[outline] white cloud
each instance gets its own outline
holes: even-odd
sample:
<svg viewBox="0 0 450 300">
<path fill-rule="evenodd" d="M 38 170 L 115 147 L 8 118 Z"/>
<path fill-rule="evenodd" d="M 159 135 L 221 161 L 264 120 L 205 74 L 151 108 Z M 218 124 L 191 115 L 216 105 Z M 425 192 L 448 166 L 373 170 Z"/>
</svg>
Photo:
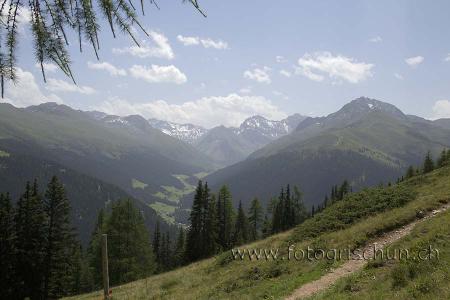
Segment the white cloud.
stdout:
<svg viewBox="0 0 450 300">
<path fill-rule="evenodd" d="M 420 64 L 424 61 L 424 57 L 420 56 L 414 56 L 416 57 L 412 57 L 405 59 L 405 61 L 409 66 L 414 67 Z"/>
<path fill-rule="evenodd" d="M 382 38 L 380 36 L 376 36 L 371 38 L 370 37 L 369 42 L 375 43 L 379 43 L 382 42 Z"/>
<path fill-rule="evenodd" d="M 450 118 L 450 101 L 448 100 L 440 100 L 436 101 L 432 109 L 434 114 L 433 117 L 434 119 L 445 118 Z"/>
<path fill-rule="evenodd" d="M 113 54 L 129 54 L 141 58 L 145 58 L 152 57 L 168 59 L 170 60 L 174 58 L 174 53 L 168 41 L 167 37 L 160 33 L 154 31 L 150 31 L 149 34 L 155 45 L 148 45 L 148 41 L 143 40 L 141 46 L 134 45 L 129 47 L 121 48 L 113 48 Z"/>
<path fill-rule="evenodd" d="M 244 96 L 232 93 L 226 96 L 221 96 L 205 97 L 194 101 L 190 101 L 180 104 L 170 104 L 163 100 L 159 100 L 146 103 L 130 103 L 124 100 L 116 98 L 112 98 L 93 108 L 99 110 L 112 114 L 124 115 L 133 114 L 140 114 L 147 118 L 156 118 L 175 122 L 186 123 L 194 123 L 209 128 L 219 125 L 232 126 L 238 126 L 247 118 L 254 115 L 261 115 L 267 118 L 276 120 L 286 117 L 285 113 L 281 111 L 266 98 L 257 96 Z"/>
<path fill-rule="evenodd" d="M 450 62 L 450 52 L 445 59 L 444 60 L 444 61 L 449 62 Z"/>
<path fill-rule="evenodd" d="M 283 56 L 278 55 L 280 56 L 276 56 L 275 58 L 277 63 L 285 63 L 287 62 L 287 58 L 286 60 Z"/>
<path fill-rule="evenodd" d="M 298 65 L 296 68 L 296 73 L 315 81 L 323 81 L 326 74 L 330 78 L 336 80 L 344 80 L 354 84 L 364 80 L 373 75 L 371 71 L 374 66 L 375 65 L 361 62 L 357 62 L 354 58 L 350 58 L 340 55 L 335 56 L 328 52 L 317 52 L 312 55 L 308 53 L 298 60 Z"/>
<path fill-rule="evenodd" d="M 214 40 L 207 38 L 209 39 L 202 39 L 201 41 L 202 45 L 206 48 L 212 48 L 220 50 L 227 49 L 228 49 L 228 44 L 225 42 L 221 40 Z"/>
<path fill-rule="evenodd" d="M 292 73 L 289 71 L 283 69 L 283 71 L 282 69 L 279 73 L 283 76 L 288 77 L 288 78 L 292 76 Z"/>
<path fill-rule="evenodd" d="M 268 73 L 270 70 L 270 68 L 266 67 L 261 68 L 256 68 L 252 70 L 246 70 L 243 75 L 246 79 L 257 81 L 257 82 L 262 83 L 270 84 L 271 83 L 271 79 L 269 74 Z"/>
<path fill-rule="evenodd" d="M 185 37 L 181 35 L 178 35 L 177 38 L 177 40 L 183 44 L 185 46 L 199 45 L 200 44 L 200 40 L 199 37 Z"/>
<path fill-rule="evenodd" d="M 92 94 L 96 92 L 95 89 L 92 88 L 88 86 L 79 86 L 69 82 L 63 80 L 51 78 L 47 80 L 47 85 L 44 87 L 48 90 L 54 92 L 67 92 L 78 93 L 88 95 Z"/>
<path fill-rule="evenodd" d="M 27 71 L 22 70 L 21 68 L 17 68 L 16 75 L 17 73 L 18 80 L 16 84 L 9 82 L 6 84 L 5 91 L 5 97 L 4 102 L 9 103 L 17 107 L 24 107 L 32 105 L 35 105 L 51 101 L 52 102 L 62 103 L 62 100 L 57 96 L 53 94 L 48 95 L 44 95 L 36 82 L 33 74 Z"/>
<path fill-rule="evenodd" d="M 181 84 L 186 83 L 187 79 L 186 75 L 173 65 L 165 66 L 152 65 L 148 68 L 144 66 L 140 65 L 133 65 L 129 70 L 130 74 L 135 78 L 142 79 L 150 83 L 172 83 Z"/>
<path fill-rule="evenodd" d="M 59 67 L 55 64 L 51 63 L 43 63 L 44 71 L 47 73 L 52 73 L 57 71 Z M 35 66 L 36 68 L 41 69 L 41 67 L 40 63 L 36 63 Z"/>
<path fill-rule="evenodd" d="M 401 74 L 395 73 L 394 72 L 394 77 L 400 80 L 403 80 L 404 78 Z"/>
<path fill-rule="evenodd" d="M 176 39 L 184 45 L 184 46 L 188 46 L 201 45 L 205 48 L 212 48 L 220 50 L 228 49 L 228 43 L 225 42 L 221 40 L 214 40 L 210 38 L 201 38 L 197 36 L 190 36 L 192 37 L 186 36 L 178 35 Z"/>
<path fill-rule="evenodd" d="M 87 64 L 88 64 L 88 68 L 96 70 L 102 70 L 106 71 L 112 76 L 126 76 L 127 74 L 126 70 L 119 68 L 116 67 L 108 62 L 97 63 L 93 63 L 89 61 Z"/>
</svg>

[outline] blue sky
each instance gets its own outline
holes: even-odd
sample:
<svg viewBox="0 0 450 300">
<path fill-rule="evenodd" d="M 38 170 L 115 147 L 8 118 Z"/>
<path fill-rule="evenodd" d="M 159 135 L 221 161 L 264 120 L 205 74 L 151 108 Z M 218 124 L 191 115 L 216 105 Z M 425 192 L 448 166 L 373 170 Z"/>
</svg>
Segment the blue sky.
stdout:
<svg viewBox="0 0 450 300">
<path fill-rule="evenodd" d="M 22 106 L 48 101 L 58 101 L 80 109 L 95 109 L 122 115 L 135 113 L 176 122 L 190 122 L 209 127 L 221 124 L 235 126 L 248 116 L 260 114 L 273 119 L 279 119 L 293 113 L 318 116 L 333 112 L 349 101 L 360 96 L 366 96 L 392 103 L 407 113 L 429 118 L 450 117 L 450 38 L 449 1 L 349 1 L 307 1 L 291 0 L 279 1 L 253 0 L 203 1 L 199 2 L 208 17 L 204 19 L 192 6 L 176 1 L 166 2 L 160 0 L 161 11 L 147 4 L 145 17 L 139 17 L 151 36 L 138 34 L 143 49 L 133 48 L 132 40 L 124 35 L 113 39 L 108 27 L 102 22 L 100 61 L 96 60 L 90 47 L 85 44 L 83 54 L 79 54 L 76 40 L 69 46 L 78 87 L 74 85 L 50 64 L 47 69 L 48 84 L 44 84 L 30 50 L 30 34 L 26 29 L 20 30 L 24 37 L 20 44 L 19 67 L 20 84 L 6 91 L 7 101 Z"/>
</svg>

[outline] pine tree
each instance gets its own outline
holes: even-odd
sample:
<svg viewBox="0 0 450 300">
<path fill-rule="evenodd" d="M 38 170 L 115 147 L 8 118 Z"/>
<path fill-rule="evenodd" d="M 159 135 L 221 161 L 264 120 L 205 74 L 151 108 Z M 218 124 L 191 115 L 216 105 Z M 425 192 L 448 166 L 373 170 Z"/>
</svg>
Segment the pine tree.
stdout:
<svg viewBox="0 0 450 300">
<path fill-rule="evenodd" d="M 344 180 L 344 181 L 340 187 L 338 191 L 338 200 L 342 200 L 345 196 L 346 195 L 348 194 L 350 190 L 350 186 L 347 180 Z"/>
<path fill-rule="evenodd" d="M 44 298 L 57 298 L 68 295 L 71 290 L 72 279 L 68 271 L 72 268 L 71 263 L 73 263 L 71 255 L 73 255 L 73 247 L 76 243 L 74 230 L 70 224 L 70 207 L 69 202 L 65 194 L 64 188 L 55 175 L 48 185 L 45 195 L 44 208 L 47 218 L 44 266 L 45 270 L 44 279 L 44 291 L 43 289 Z"/>
<path fill-rule="evenodd" d="M 16 272 L 14 263 L 16 254 L 15 247 L 14 213 L 9 194 L 4 195 L 0 193 L 0 284 L 1 298 L 8 299 L 12 299 L 14 298 L 16 282 Z"/>
<path fill-rule="evenodd" d="M 204 195 L 203 188 L 203 184 L 200 180 L 195 192 L 194 200 L 190 216 L 190 226 L 188 230 L 187 236 L 186 247 L 186 257 L 187 261 L 195 261 L 203 256 L 203 240 L 202 236 L 203 230 L 203 210 L 204 206 L 203 201 Z"/>
<path fill-rule="evenodd" d="M 156 223 L 155 227 L 155 231 L 153 236 L 153 240 L 152 247 L 155 260 L 158 266 L 158 271 L 160 270 L 161 262 L 161 260 L 162 262 L 160 253 L 161 247 L 161 236 L 159 219 Z"/>
<path fill-rule="evenodd" d="M 174 256 L 175 264 L 176 266 L 180 266 L 184 265 L 185 261 L 184 259 L 185 247 L 185 233 L 184 228 L 180 227 L 178 234 L 176 245 L 174 251 Z"/>
<path fill-rule="evenodd" d="M 294 225 L 297 225 L 301 223 L 308 217 L 308 213 L 303 201 L 303 195 L 299 188 L 296 186 L 294 186 L 293 203 L 294 203 L 295 211 L 295 221 Z"/>
<path fill-rule="evenodd" d="M 231 249 L 233 245 L 232 244 L 233 237 L 232 237 L 234 230 L 234 222 L 235 214 L 232 203 L 232 198 L 227 186 L 223 185 L 219 191 L 217 199 L 218 226 L 218 243 L 223 250 Z"/>
<path fill-rule="evenodd" d="M 444 148 L 444 150 L 442 150 L 441 154 L 436 164 L 438 168 L 442 167 L 446 164 L 447 160 L 447 152 Z"/>
<path fill-rule="evenodd" d="M 284 188 L 282 188 L 280 194 L 280 195 L 276 203 L 272 218 L 272 233 L 276 233 L 280 232 L 284 230 L 286 226 L 284 225 L 286 224 L 284 219 L 285 215 L 285 197 Z"/>
<path fill-rule="evenodd" d="M 160 265 L 160 271 L 162 272 L 167 271 L 171 269 L 171 258 L 172 256 L 171 251 L 171 247 L 170 236 L 168 232 L 161 234 L 161 243 L 159 251 L 159 255 L 161 260 Z"/>
<path fill-rule="evenodd" d="M 216 202 L 215 196 L 209 194 L 209 189 L 207 185 L 205 185 L 204 193 L 205 193 L 204 200 L 206 205 L 205 210 L 205 220 L 203 238 L 204 242 L 204 256 L 207 257 L 216 254 L 219 248 L 218 239 L 218 230 L 219 232 Z"/>
<path fill-rule="evenodd" d="M 264 238 L 269 237 L 272 231 L 272 225 L 269 218 L 267 214 L 265 214 L 262 228 L 262 237 Z"/>
<path fill-rule="evenodd" d="M 239 203 L 238 212 L 236 220 L 234 236 L 234 245 L 241 245 L 245 243 L 249 240 L 249 235 L 248 220 L 244 210 L 242 206 L 242 202 L 240 201 Z"/>
<path fill-rule="evenodd" d="M 311 217 L 314 217 L 315 213 L 315 207 L 313 204 L 311 211 Z"/>
<path fill-rule="evenodd" d="M 431 155 L 430 151 L 428 151 L 424 161 L 423 168 L 423 173 L 425 174 L 430 172 L 434 170 L 435 167 L 434 162 Z"/>
<path fill-rule="evenodd" d="M 328 200 L 328 195 L 326 195 L 324 199 L 324 203 L 323 201 L 324 205 L 325 209 L 328 205 L 329 199 Z"/>
<path fill-rule="evenodd" d="M 21 299 L 28 297 L 32 299 L 39 299 L 43 298 L 44 274 L 44 264 L 47 220 L 42 199 L 39 194 L 37 182 L 36 180 L 32 186 L 27 181 L 25 192 L 18 200 L 15 221 L 17 240 L 16 238 L 17 262 L 16 268 L 17 272 L 17 282 L 21 283 L 17 296 Z"/>
<path fill-rule="evenodd" d="M 108 249 L 109 261 L 110 281 L 111 285 L 115 285 L 135 280 L 149 275 L 153 273 L 155 265 L 148 231 L 145 225 L 141 212 L 137 210 L 129 199 L 121 200 L 113 204 L 110 215 L 107 219 L 106 232 L 108 235 Z M 101 269 L 96 271 L 101 273 Z"/>
<path fill-rule="evenodd" d="M 102 254 L 101 250 L 102 234 L 106 232 L 106 218 L 104 210 L 100 209 L 99 214 L 98 212 L 97 221 L 93 233 L 92 233 L 87 252 L 87 259 L 89 266 L 89 268 L 85 270 L 85 274 L 87 282 L 86 285 L 91 285 L 95 287 L 92 289 L 100 289 L 102 282 L 102 273 L 97 271 L 102 269 Z M 92 279 L 87 278 L 92 276 Z M 91 280 L 93 282 L 88 282 Z"/>
<path fill-rule="evenodd" d="M 254 198 L 250 204 L 250 208 L 248 213 L 249 217 L 248 216 L 250 227 L 250 236 L 251 240 L 257 240 L 259 237 L 259 232 L 261 228 L 262 216 L 263 215 L 262 208 L 258 199 L 259 198 Z"/>
<path fill-rule="evenodd" d="M 293 226 L 293 212 L 291 200 L 290 186 L 288 185 L 287 184 L 286 191 L 284 201 L 283 209 L 282 228 L 283 230 L 287 230 Z"/>
<path fill-rule="evenodd" d="M 405 174 L 406 179 L 413 178 L 411 177 L 415 176 L 415 170 L 413 166 L 409 166 L 407 170 L 406 175 Z"/>
</svg>

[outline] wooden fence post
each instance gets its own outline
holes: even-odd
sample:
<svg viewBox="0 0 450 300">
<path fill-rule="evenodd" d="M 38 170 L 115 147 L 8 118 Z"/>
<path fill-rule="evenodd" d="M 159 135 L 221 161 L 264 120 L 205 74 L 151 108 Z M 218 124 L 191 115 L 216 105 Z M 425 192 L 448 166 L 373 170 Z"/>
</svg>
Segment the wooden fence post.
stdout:
<svg viewBox="0 0 450 300">
<path fill-rule="evenodd" d="M 102 234 L 102 263 L 103 277 L 104 297 L 105 300 L 109 300 L 110 299 L 109 294 L 109 281 L 108 260 L 107 239 L 107 234 Z"/>
</svg>

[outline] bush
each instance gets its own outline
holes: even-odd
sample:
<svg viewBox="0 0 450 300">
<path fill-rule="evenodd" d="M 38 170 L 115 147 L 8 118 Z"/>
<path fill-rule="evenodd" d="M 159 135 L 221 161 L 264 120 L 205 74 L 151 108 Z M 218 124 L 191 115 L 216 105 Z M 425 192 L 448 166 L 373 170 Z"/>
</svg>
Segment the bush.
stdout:
<svg viewBox="0 0 450 300">
<path fill-rule="evenodd" d="M 392 283 L 392 287 L 394 288 L 398 288 L 406 286 L 408 279 L 409 275 L 408 268 L 405 264 L 400 263 L 393 268 L 391 272 Z"/>
</svg>

